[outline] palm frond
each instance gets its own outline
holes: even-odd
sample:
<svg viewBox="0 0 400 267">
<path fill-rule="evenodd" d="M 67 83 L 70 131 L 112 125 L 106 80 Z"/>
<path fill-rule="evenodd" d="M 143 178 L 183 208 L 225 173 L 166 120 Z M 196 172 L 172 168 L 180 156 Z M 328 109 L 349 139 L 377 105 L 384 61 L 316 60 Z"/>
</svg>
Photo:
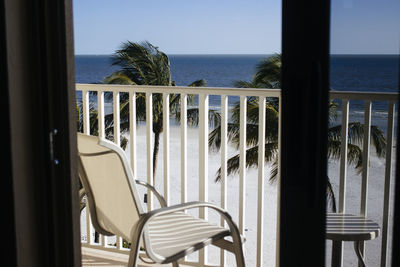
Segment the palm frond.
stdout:
<svg viewBox="0 0 400 267">
<path fill-rule="evenodd" d="M 259 88 L 260 86 L 260 85 L 253 82 L 254 81 L 249 82 L 240 80 L 238 80 L 234 82 L 234 87 L 239 88 Z"/>
<path fill-rule="evenodd" d="M 130 85 L 134 85 L 136 84 L 134 81 L 133 82 L 129 76 L 122 72 L 114 72 L 114 73 L 104 78 L 103 81 L 104 84 L 121 84 Z"/>
<path fill-rule="evenodd" d="M 255 146 L 258 142 L 258 134 L 259 112 L 259 106 L 258 97 L 249 97 L 247 103 L 247 113 L 246 136 L 246 142 L 247 146 Z M 279 114 L 277 110 L 274 105 L 270 104 L 267 99 L 266 112 L 266 125 L 267 129 L 265 132 L 266 142 L 272 142 L 277 141 L 278 137 Z M 238 149 L 240 145 L 240 126 L 239 122 L 240 114 L 240 105 L 236 103 L 232 108 L 232 122 L 228 123 L 228 140 L 232 142 Z M 219 150 L 221 137 L 221 128 L 219 124 L 218 126 L 211 131 L 209 135 L 209 145 L 210 149 L 217 151 Z"/>
<path fill-rule="evenodd" d="M 372 126 L 371 127 L 371 139 L 372 143 L 374 146 L 378 157 L 385 157 L 386 153 L 386 148 L 387 142 L 383 132 L 380 128 L 374 125 Z"/>
<path fill-rule="evenodd" d="M 329 107 L 328 120 L 328 124 L 331 125 L 335 120 L 336 122 L 337 116 L 337 109 L 338 105 L 337 103 L 333 101 L 329 101 Z"/>
<path fill-rule="evenodd" d="M 359 146 L 354 144 L 348 143 L 347 148 L 347 163 L 350 165 L 355 165 L 355 168 L 358 169 L 362 166 L 362 150 Z M 328 158 L 334 159 L 336 160 L 340 159 L 341 155 L 341 141 L 335 140 L 328 140 Z"/>
<path fill-rule="evenodd" d="M 278 162 L 278 157 L 276 157 L 273 162 L 271 167 L 269 180 L 270 184 L 273 184 L 278 178 L 279 165 Z"/>
<path fill-rule="evenodd" d="M 386 152 L 386 139 L 383 132 L 379 127 L 372 125 L 371 128 L 371 142 L 375 149 L 378 157 L 384 157 Z M 348 124 L 348 137 L 349 143 L 361 145 L 363 143 L 364 135 L 364 125 L 359 122 L 352 122 Z M 328 128 L 328 143 L 330 140 L 335 141 L 341 141 L 341 134 L 342 126 L 338 125 Z"/>
<path fill-rule="evenodd" d="M 336 199 L 332 184 L 331 185 L 330 178 L 327 176 L 326 175 L 327 181 L 327 195 L 328 203 L 331 208 L 332 213 L 333 212 L 336 212 L 337 209 L 336 204 Z M 278 157 L 276 157 L 273 162 L 272 166 L 271 167 L 269 180 L 270 184 L 271 184 L 275 183 L 278 178 Z"/>
<path fill-rule="evenodd" d="M 206 80 L 202 79 L 198 80 L 197 80 L 188 85 L 190 87 L 206 87 L 207 85 L 207 84 Z"/>
<path fill-rule="evenodd" d="M 246 150 L 246 168 L 255 167 L 259 166 L 258 165 L 258 146 L 253 147 Z M 239 170 L 240 155 L 238 154 L 234 156 L 227 160 L 227 175 L 231 175 L 236 174 Z M 278 143 L 276 142 L 272 142 L 274 143 L 266 143 L 265 146 L 265 162 L 267 163 L 275 159 L 278 147 Z M 219 181 L 221 178 L 221 168 L 219 168 L 216 174 L 216 176 L 215 181 Z"/>
<path fill-rule="evenodd" d="M 276 89 L 281 88 L 281 54 L 276 54 L 261 60 L 261 62 L 257 64 L 256 68 L 256 72 L 251 82 L 239 80 L 234 82 L 234 86 L 238 88 L 271 88 Z"/>
<path fill-rule="evenodd" d="M 235 86 L 241 88 L 281 88 L 281 75 L 282 63 L 280 54 L 276 54 L 261 61 L 256 67 L 256 72 L 251 81 L 235 81 Z M 259 118 L 257 97 L 247 97 L 246 129 L 247 131 L 246 140 L 248 146 L 255 146 L 246 150 L 246 168 L 256 166 L 258 162 L 256 153 L 258 140 L 258 124 Z M 364 125 L 358 122 L 349 123 L 347 151 L 347 163 L 354 165 L 359 172 L 362 165 L 362 151 L 361 147 L 364 137 Z M 273 126 L 266 131 L 266 145 L 276 142 L 278 138 L 279 101 L 275 98 L 267 98 L 267 128 Z M 336 160 L 340 158 L 341 142 L 341 125 L 329 127 L 328 134 L 328 157 Z M 228 140 L 234 143 L 238 149 L 239 145 L 239 126 L 241 111 L 239 102 L 231 108 L 232 114 L 231 120 L 228 126 Z M 385 156 L 386 141 L 381 129 L 375 126 L 371 126 L 371 142 L 375 148 L 378 156 L 381 157 Z M 209 147 L 213 150 L 219 150 L 221 143 L 221 129 L 218 125 L 209 135 Z M 227 165 L 228 174 L 235 174 L 239 169 L 239 154 L 228 160 Z M 277 178 L 278 172 L 278 159 L 276 156 L 269 158 L 266 155 L 266 161 L 273 161 L 270 176 L 270 183 L 274 182 Z M 327 198 L 329 198 L 332 211 L 336 211 L 336 202 L 333 188 L 328 176 L 327 178 Z M 337 120 L 337 110 L 338 104 L 333 101 L 329 101 L 329 126 Z M 216 180 L 220 180 L 221 170 L 220 168 L 216 175 Z M 266 148 L 266 151 L 273 151 Z"/>
<path fill-rule="evenodd" d="M 262 85 L 266 88 L 281 88 L 281 54 L 276 54 L 261 61 L 256 67 L 256 72 L 253 79 L 254 83 Z"/>
<path fill-rule="evenodd" d="M 112 64 L 120 66 L 122 70 L 118 72 L 127 76 L 136 84 L 141 85 L 165 85 L 170 86 L 172 82 L 170 70 L 170 63 L 167 55 L 163 52 L 159 51 L 157 47 L 146 41 L 141 43 L 134 43 L 129 41 L 122 44 L 121 49 L 117 50 L 112 58 Z"/>
</svg>

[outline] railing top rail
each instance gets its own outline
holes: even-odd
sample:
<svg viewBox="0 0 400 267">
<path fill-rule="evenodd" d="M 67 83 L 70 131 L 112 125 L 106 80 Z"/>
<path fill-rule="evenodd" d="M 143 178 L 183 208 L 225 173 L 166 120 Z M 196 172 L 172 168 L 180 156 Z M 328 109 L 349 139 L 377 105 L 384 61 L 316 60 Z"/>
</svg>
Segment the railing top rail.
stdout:
<svg viewBox="0 0 400 267">
<path fill-rule="evenodd" d="M 364 92 L 354 91 L 330 91 L 330 98 L 333 99 L 338 99 L 357 100 L 361 100 L 382 101 L 397 101 L 398 99 L 398 93 L 384 92 L 368 92 L 362 91 Z"/>
<path fill-rule="evenodd" d="M 220 95 L 243 96 L 257 96 L 276 97 L 280 97 L 281 93 L 280 89 L 252 88 L 234 88 L 212 87 L 195 87 L 173 86 L 158 86 L 136 85 L 126 85 L 104 84 L 76 84 L 76 90 L 96 91 L 111 92 L 115 91 L 122 92 L 139 92 L 162 93 L 174 93 L 178 94 L 182 93 L 189 94 L 197 94 Z"/>
<path fill-rule="evenodd" d="M 239 88 L 217 87 L 196 87 L 174 86 L 158 86 L 136 85 L 99 84 L 82 84 L 76 83 L 76 90 L 110 92 L 141 92 L 162 93 L 166 92 L 180 94 L 180 93 L 191 94 L 197 94 L 220 95 L 243 96 L 256 96 L 277 97 L 281 97 L 281 89 L 251 88 Z M 330 99 L 364 100 L 379 101 L 397 101 L 399 97 L 398 93 L 384 92 L 337 91 L 330 91 Z"/>
</svg>

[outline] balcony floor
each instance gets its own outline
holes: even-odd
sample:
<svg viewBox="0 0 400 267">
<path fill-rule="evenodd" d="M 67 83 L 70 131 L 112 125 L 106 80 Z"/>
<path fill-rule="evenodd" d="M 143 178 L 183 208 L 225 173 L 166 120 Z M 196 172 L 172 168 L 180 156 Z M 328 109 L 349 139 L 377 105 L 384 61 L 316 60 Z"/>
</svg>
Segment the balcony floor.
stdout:
<svg viewBox="0 0 400 267">
<path fill-rule="evenodd" d="M 83 247 L 81 248 L 82 256 L 82 266 L 85 267 L 108 266 L 119 267 L 126 267 L 128 262 L 128 255 L 99 250 L 97 249 Z M 138 267 L 144 267 L 151 266 L 155 267 L 159 266 L 163 267 L 172 266 L 172 264 L 146 264 L 139 260 Z M 180 265 L 181 267 L 185 267 L 187 265 Z"/>
</svg>

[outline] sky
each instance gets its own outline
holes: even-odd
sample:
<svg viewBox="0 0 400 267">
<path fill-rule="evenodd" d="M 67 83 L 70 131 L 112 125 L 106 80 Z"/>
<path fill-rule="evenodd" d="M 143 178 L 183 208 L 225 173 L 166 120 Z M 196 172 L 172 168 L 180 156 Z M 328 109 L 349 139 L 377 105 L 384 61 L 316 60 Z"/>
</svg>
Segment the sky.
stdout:
<svg viewBox="0 0 400 267">
<path fill-rule="evenodd" d="M 74 0 L 74 20 L 75 54 L 111 54 L 126 41 L 139 42 L 147 40 L 168 54 L 264 54 L 279 53 L 281 49 L 281 0 L 148 0 L 144 1 L 132 0 Z M 400 0 L 331 0 L 331 54 L 398 54 L 400 50 Z"/>
</svg>

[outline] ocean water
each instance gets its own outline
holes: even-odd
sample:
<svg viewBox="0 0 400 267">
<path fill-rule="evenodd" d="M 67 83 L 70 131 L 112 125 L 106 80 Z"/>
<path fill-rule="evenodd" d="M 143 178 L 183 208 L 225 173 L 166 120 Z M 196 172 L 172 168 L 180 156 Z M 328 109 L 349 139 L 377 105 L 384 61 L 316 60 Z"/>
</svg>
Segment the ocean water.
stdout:
<svg viewBox="0 0 400 267">
<path fill-rule="evenodd" d="M 256 64 L 267 55 L 170 55 L 172 79 L 176 82 L 177 85 L 184 86 L 189 84 L 196 80 L 205 79 L 208 86 L 217 87 L 233 87 L 234 80 L 250 80 L 254 73 Z M 96 83 L 101 82 L 103 78 L 118 70 L 118 67 L 111 65 L 111 60 L 110 56 L 103 55 L 99 56 L 87 55 L 78 55 L 75 57 L 76 65 L 76 83 Z"/>
<path fill-rule="evenodd" d="M 398 88 L 399 58 L 395 55 L 332 55 L 330 67 L 330 84 L 331 90 L 346 91 L 389 92 L 397 92 Z M 171 69 L 172 77 L 176 84 L 181 86 L 185 86 L 198 79 L 205 79 L 208 86 L 215 87 L 234 87 L 234 82 L 238 80 L 250 81 L 255 71 L 257 63 L 269 55 L 170 55 Z M 111 58 L 107 55 L 78 55 L 75 57 L 76 67 L 76 83 L 101 83 L 102 79 L 120 68 L 111 65 Z M 383 102 L 373 102 L 373 122 L 382 128 L 386 128 L 387 108 L 387 103 Z M 362 120 L 364 103 L 363 101 L 350 101 L 351 120 Z M 210 107 L 218 107 L 220 104 L 220 96 L 210 96 Z M 238 98 L 231 97 L 229 103 L 233 104 Z"/>
<path fill-rule="evenodd" d="M 398 79 L 399 67 L 399 57 L 391 55 L 336 55 L 331 57 L 330 72 L 330 84 L 331 90 L 342 91 L 354 91 L 377 92 L 398 92 L 399 83 Z M 379 119 L 379 123 L 384 121 L 387 116 L 387 103 L 383 102 L 373 101 L 372 105 L 373 115 L 373 120 Z M 358 120 L 363 117 L 364 111 L 364 101 L 350 101 L 350 109 L 351 115 Z M 340 100 L 338 103 L 340 109 Z"/>
<path fill-rule="evenodd" d="M 398 56 L 392 55 L 331 55 L 330 75 L 331 89 L 341 91 L 363 91 L 396 92 L 398 87 Z M 170 55 L 172 78 L 178 85 L 185 86 L 198 79 L 205 79 L 208 86 L 217 87 L 232 87 L 235 80 L 251 80 L 253 74 L 257 63 L 268 55 Z M 75 57 L 76 65 L 76 83 L 97 83 L 101 82 L 103 78 L 118 70 L 118 66 L 112 66 L 110 56 L 104 55 L 78 55 Z"/>
</svg>

